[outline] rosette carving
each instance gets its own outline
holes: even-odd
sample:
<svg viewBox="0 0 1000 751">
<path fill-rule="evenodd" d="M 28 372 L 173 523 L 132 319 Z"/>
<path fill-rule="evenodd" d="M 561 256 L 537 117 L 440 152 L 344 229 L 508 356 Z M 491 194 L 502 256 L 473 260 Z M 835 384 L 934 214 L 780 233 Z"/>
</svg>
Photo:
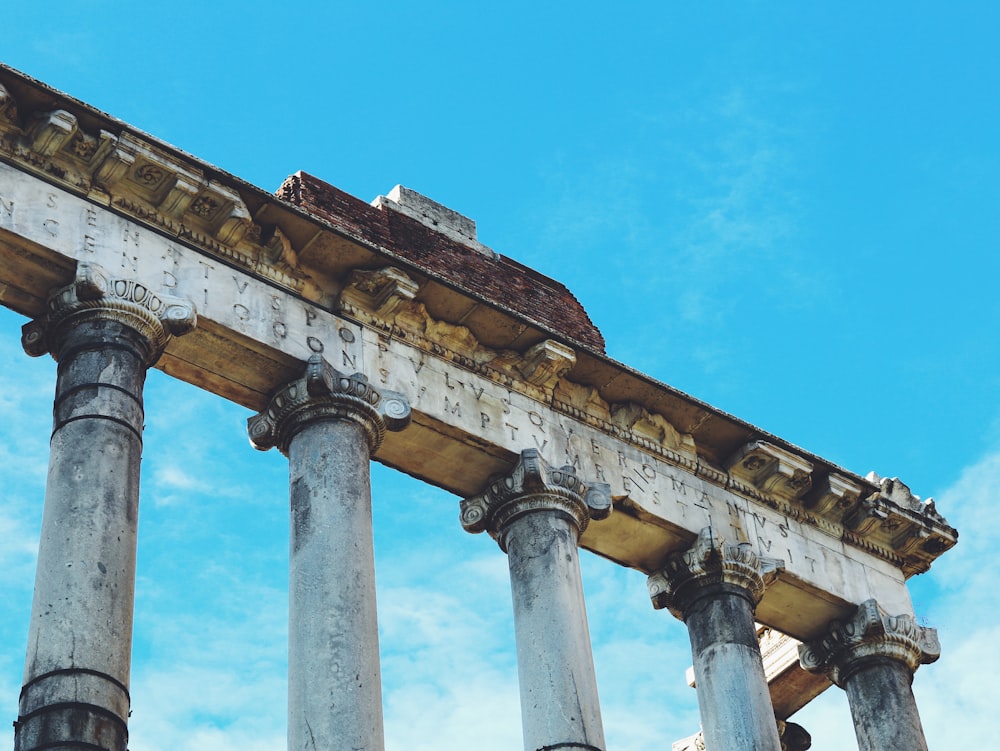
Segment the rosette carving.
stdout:
<svg viewBox="0 0 1000 751">
<path fill-rule="evenodd" d="M 692 547 L 686 551 L 671 554 L 662 569 L 648 577 L 648 588 L 655 609 L 667 609 L 677 618 L 683 620 L 685 610 L 706 588 L 728 585 L 745 594 L 755 607 L 763 596 L 765 588 L 785 566 L 782 560 L 756 555 L 750 543 L 728 544 L 709 527 L 702 529 Z"/>
<path fill-rule="evenodd" d="M 314 354 L 308 361 L 303 375 L 277 391 L 264 411 L 248 419 L 248 432 L 252 445 L 261 451 L 277 446 L 282 453 L 286 453 L 291 439 L 309 423 L 323 419 L 345 419 L 355 421 L 363 428 L 371 454 L 378 450 L 387 430 L 397 432 L 405 428 L 410 422 L 410 406 L 405 396 L 396 392 L 377 389 L 369 383 L 367 377 L 360 373 L 345 375 L 336 370 L 319 354 Z"/>
<path fill-rule="evenodd" d="M 918 625 L 913 617 L 905 614 L 894 616 L 887 614 L 873 598 L 859 605 L 850 621 L 831 621 L 827 634 L 819 639 L 799 646 L 800 665 L 807 671 L 824 674 L 841 688 L 853 672 L 874 660 L 890 659 L 903 662 L 912 673 L 922 664 L 932 663 L 940 657 L 940 647 L 936 630 Z"/>
<path fill-rule="evenodd" d="M 30 356 L 39 356 L 49 352 L 55 353 L 58 340 L 65 327 L 92 320 L 114 320 L 139 332 L 147 341 L 149 348 L 146 365 L 152 365 L 162 353 L 172 336 L 180 336 L 192 330 L 197 325 L 197 314 L 194 304 L 186 299 L 155 292 L 148 286 L 137 280 L 115 277 L 96 264 L 81 262 L 77 264 L 76 277 L 72 283 L 53 292 L 47 300 L 47 315 L 22 326 L 22 345 Z"/>
<path fill-rule="evenodd" d="M 573 466 L 553 467 L 544 460 L 537 449 L 527 449 L 522 452 L 517 462 L 508 474 L 494 476 L 489 480 L 486 490 L 479 495 L 463 500 L 460 505 L 461 522 L 466 531 L 475 533 L 488 531 L 506 551 L 503 533 L 510 523 L 524 515 L 536 511 L 555 511 L 567 516 L 581 535 L 592 519 L 603 519 L 609 515 L 612 507 L 609 484 L 587 482 L 578 477 Z"/>
</svg>

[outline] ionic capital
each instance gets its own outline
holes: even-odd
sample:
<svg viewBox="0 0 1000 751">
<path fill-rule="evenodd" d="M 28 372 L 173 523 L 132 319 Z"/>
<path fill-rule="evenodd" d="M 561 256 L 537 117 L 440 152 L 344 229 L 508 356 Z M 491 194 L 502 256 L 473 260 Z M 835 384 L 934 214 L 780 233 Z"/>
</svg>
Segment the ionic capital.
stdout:
<svg viewBox="0 0 1000 751">
<path fill-rule="evenodd" d="M 760 601 L 766 587 L 784 567 L 784 562 L 778 559 L 759 556 L 754 552 L 750 543 L 728 544 L 709 527 L 702 529 L 695 543 L 686 552 L 670 554 L 663 569 L 648 576 L 648 586 L 654 609 L 666 608 L 678 619 L 684 620 L 684 613 L 693 602 L 713 590 L 729 589 L 749 599 L 753 608 Z"/>
<path fill-rule="evenodd" d="M 386 431 L 400 431 L 408 425 L 410 420 L 410 406 L 405 396 L 396 392 L 380 390 L 371 385 L 363 374 L 346 375 L 337 371 L 317 353 L 308 360 L 303 376 L 278 389 L 264 411 L 248 419 L 248 432 L 252 445 L 259 450 L 267 450 L 276 446 L 285 454 L 293 437 L 311 422 L 328 419 L 342 419 L 354 421 L 363 428 L 371 454 L 375 452 L 381 444 Z"/>
<path fill-rule="evenodd" d="M 162 353 L 172 336 L 179 336 L 189 332 L 197 325 L 197 314 L 194 304 L 186 299 L 155 292 L 148 286 L 137 280 L 113 276 L 97 264 L 80 262 L 77 266 L 75 279 L 72 283 L 51 293 L 48 299 L 46 315 L 24 325 L 22 329 L 22 346 L 29 355 L 38 356 L 48 353 L 56 354 L 59 340 L 68 327 L 91 321 L 116 321 L 136 331 L 146 341 L 148 348 L 146 359 L 147 366 L 152 365 Z"/>
<path fill-rule="evenodd" d="M 611 513 L 610 487 L 605 483 L 590 483 L 578 478 L 572 466 L 552 467 L 543 459 L 537 449 L 527 449 L 522 452 L 516 464 L 508 474 L 491 477 L 485 492 L 461 502 L 461 522 L 466 531 L 475 533 L 488 531 L 505 551 L 504 530 L 516 519 L 535 511 L 556 511 L 568 518 L 581 535 L 591 519 L 603 519 Z"/>
<path fill-rule="evenodd" d="M 844 622 L 832 621 L 825 637 L 799 646 L 800 665 L 807 671 L 825 674 L 831 681 L 840 686 L 859 668 L 874 661 L 891 660 L 903 662 L 912 674 L 921 664 L 934 662 L 941 654 L 936 630 L 919 626 L 911 615 L 890 616 L 872 599 L 861 604 L 851 619 Z"/>
</svg>

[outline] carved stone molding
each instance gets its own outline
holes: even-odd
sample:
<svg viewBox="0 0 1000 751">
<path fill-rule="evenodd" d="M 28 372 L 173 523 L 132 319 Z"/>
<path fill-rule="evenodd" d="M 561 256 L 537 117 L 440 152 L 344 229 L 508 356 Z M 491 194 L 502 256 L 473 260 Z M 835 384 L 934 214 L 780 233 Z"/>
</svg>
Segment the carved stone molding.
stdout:
<svg viewBox="0 0 1000 751">
<path fill-rule="evenodd" d="M 146 364 L 150 365 L 158 359 L 172 336 L 180 336 L 192 330 L 197 325 L 197 314 L 194 304 L 186 299 L 155 292 L 138 280 L 114 277 L 97 264 L 80 262 L 77 266 L 76 277 L 72 283 L 53 292 L 47 302 L 48 311 L 45 316 L 25 324 L 22 330 L 22 344 L 28 355 L 37 356 L 56 351 L 56 342 L 64 327 L 92 320 L 115 320 L 137 331 L 148 341 L 149 351 Z"/>
<path fill-rule="evenodd" d="M 30 171 L 34 171 L 102 205 L 111 205 L 137 222 L 178 237 L 301 293 L 316 294 L 310 279 L 298 265 L 296 252 L 277 227 L 257 225 L 237 188 L 219 181 L 162 146 L 124 129 L 118 133 L 83 125 L 78 117 L 65 108 L 18 113 L 18 103 L 8 89 L 0 86 L 0 152 Z"/>
<path fill-rule="evenodd" d="M 824 516 L 851 508 L 856 504 L 863 491 L 858 484 L 838 474 L 830 473 L 802 500 L 803 507 Z"/>
<path fill-rule="evenodd" d="M 264 411 L 248 419 L 248 432 L 252 445 L 261 451 L 277 446 L 281 452 L 287 454 L 289 443 L 295 435 L 311 422 L 324 419 L 345 419 L 357 422 L 364 430 L 371 454 L 377 451 L 387 430 L 396 432 L 405 428 L 410 422 L 410 406 L 404 395 L 394 392 L 376 389 L 362 373 L 346 375 L 337 371 L 318 354 L 314 354 L 308 361 L 303 376 L 279 389 L 274 395 Z"/>
<path fill-rule="evenodd" d="M 918 625 L 911 615 L 889 616 L 873 599 L 860 604 L 851 620 L 831 622 L 826 636 L 799 647 L 800 662 L 804 670 L 822 673 L 840 687 L 859 668 L 878 660 L 895 660 L 903 663 L 912 673 L 922 664 L 934 662 L 941 655 L 936 630 Z"/>
<path fill-rule="evenodd" d="M 633 402 L 613 404 L 610 408 L 611 421 L 634 434 L 693 458 L 696 458 L 696 448 L 693 438 L 687 434 L 681 434 L 663 417 Z"/>
<path fill-rule="evenodd" d="M 553 340 L 545 340 L 532 347 L 525 353 L 523 362 L 520 366 L 520 371 L 527 381 L 546 390 L 551 392 L 562 376 L 572 368 L 576 361 L 575 352 L 569 347 Z"/>
<path fill-rule="evenodd" d="M 889 546 L 901 558 L 904 575 L 908 576 L 928 570 L 933 559 L 957 543 L 958 534 L 937 511 L 934 500 L 923 501 L 911 492 L 909 487 L 896 478 L 883 478 L 871 472 L 866 479 L 879 487 L 879 491 L 862 499 L 844 515 L 843 521 L 845 529 L 862 536 L 878 536 L 887 540 Z"/>
<path fill-rule="evenodd" d="M 10 123 L 16 122 L 17 118 L 17 102 L 4 86 L 0 83 L 0 118 Z"/>
<path fill-rule="evenodd" d="M 566 515 L 581 535 L 592 519 L 599 520 L 607 517 L 612 510 L 610 488 L 606 483 L 591 483 L 578 478 L 572 466 L 556 468 L 549 465 L 541 456 L 537 449 L 526 449 L 522 453 L 509 473 L 491 478 L 484 493 L 461 501 L 460 508 L 461 523 L 466 530 L 474 533 L 488 531 L 506 551 L 503 533 L 506 527 L 517 518 L 536 511 L 554 511 Z"/>
<path fill-rule="evenodd" d="M 755 441 L 745 445 L 726 462 L 726 468 L 733 476 L 750 483 L 762 491 L 787 501 L 793 501 L 801 498 L 811 489 L 813 465 L 804 459 L 765 441 Z"/>
<path fill-rule="evenodd" d="M 702 529 L 694 544 L 687 551 L 670 555 L 662 569 L 648 577 L 648 588 L 655 609 L 667 609 L 680 620 L 684 620 L 684 613 L 688 606 L 707 590 L 727 585 L 749 598 L 754 607 L 760 601 L 768 584 L 775 579 L 784 566 L 783 560 L 756 555 L 749 543 L 728 544 L 709 527 Z"/>
<path fill-rule="evenodd" d="M 337 309 L 342 311 L 346 307 L 360 308 L 389 321 L 403 303 L 413 300 L 419 288 L 418 284 L 402 271 L 394 267 L 386 267 L 378 270 L 355 270 L 350 273 L 337 301 Z"/>
</svg>

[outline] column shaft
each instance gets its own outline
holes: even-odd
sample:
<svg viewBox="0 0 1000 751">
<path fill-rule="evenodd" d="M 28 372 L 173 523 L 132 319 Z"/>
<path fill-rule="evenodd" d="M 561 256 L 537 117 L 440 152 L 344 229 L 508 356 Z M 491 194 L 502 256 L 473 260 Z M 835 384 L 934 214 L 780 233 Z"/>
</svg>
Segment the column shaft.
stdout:
<svg viewBox="0 0 1000 751">
<path fill-rule="evenodd" d="M 363 374 L 342 375 L 317 354 L 308 361 L 303 375 L 276 391 L 265 410 L 247 421 L 252 444 L 263 451 L 276 446 L 289 457 L 291 530 L 290 549 L 288 750 L 293 751 L 381 751 L 384 745 L 371 506 L 370 457 L 378 448 L 386 431 L 403 430 L 410 421 L 410 408 L 402 394 L 374 388 Z"/>
<path fill-rule="evenodd" d="M 913 674 L 905 664 L 896 660 L 881 660 L 862 667 L 851 674 L 844 682 L 858 741 L 859 751 L 927 751 L 927 746 L 911 686 Z"/>
<path fill-rule="evenodd" d="M 511 522 L 504 534 L 508 555 L 512 591 L 525 750 L 531 751 L 555 744 L 561 748 L 603 749 L 605 744 L 579 564 L 576 527 L 563 515 L 552 511 L 535 511 Z"/>
<path fill-rule="evenodd" d="M 825 636 L 799 646 L 800 664 L 808 671 L 822 673 L 846 691 L 861 751 L 926 751 L 927 747 L 911 687 L 913 676 L 919 665 L 935 661 L 941 655 L 936 630 L 920 626 L 911 614 L 889 615 L 872 599 L 859 604 L 849 621 L 832 621 Z"/>
<path fill-rule="evenodd" d="M 780 751 L 781 746 L 754 623 L 754 611 L 765 590 L 765 586 L 777 576 L 784 564 L 779 560 L 758 556 L 747 542 L 729 546 L 709 528 L 702 529 L 694 544 L 687 551 L 671 553 L 664 568 L 649 577 L 649 587 L 655 608 L 667 608 L 687 625 L 690 638 L 704 743 L 707 751 Z"/>
<path fill-rule="evenodd" d="M 97 748 L 124 751 L 127 743 L 128 690 L 132 633 L 139 474 L 143 420 L 142 395 L 148 347 L 139 334 L 114 320 L 81 322 L 66 333 L 56 354 L 59 364 L 50 459 L 25 672 L 14 745 L 17 751 L 89 744 Z"/>
<path fill-rule="evenodd" d="M 492 476 L 484 492 L 461 502 L 461 521 L 469 532 L 489 531 L 508 555 L 513 601 L 525 751 L 557 749 L 603 750 L 604 738 L 578 556 L 578 539 L 592 519 L 603 519 L 612 511 L 609 485 L 582 481 L 571 466 L 555 468 L 547 464 L 536 449 L 525 450 L 508 474 Z"/>
<path fill-rule="evenodd" d="M 363 749 L 375 751 L 384 747 L 375 585 L 369 456 L 367 440 L 360 424 L 348 420 L 336 419 L 311 422 L 291 439 L 289 446 L 291 521 L 290 568 L 289 687 L 289 751 L 312 749 Z"/>
<path fill-rule="evenodd" d="M 689 606 L 685 613 L 692 649 L 693 663 L 701 720 L 706 748 L 712 751 L 779 749 L 780 745 L 753 617 L 753 607 L 746 597 L 730 592 L 707 593 Z"/>
</svg>

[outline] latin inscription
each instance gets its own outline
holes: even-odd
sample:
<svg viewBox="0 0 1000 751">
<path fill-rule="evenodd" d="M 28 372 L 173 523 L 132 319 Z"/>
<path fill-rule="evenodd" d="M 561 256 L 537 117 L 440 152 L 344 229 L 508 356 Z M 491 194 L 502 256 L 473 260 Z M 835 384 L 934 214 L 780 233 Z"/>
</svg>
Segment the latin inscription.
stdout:
<svg viewBox="0 0 1000 751">
<path fill-rule="evenodd" d="M 459 440 L 463 430 L 476 444 L 489 444 L 511 452 L 536 447 L 551 464 L 573 466 L 583 479 L 608 483 L 617 502 L 631 504 L 646 515 L 692 533 L 710 524 L 731 542 L 747 541 L 762 555 L 783 559 L 790 572 L 849 601 L 861 601 L 854 590 L 870 586 L 860 571 L 866 556 L 862 551 L 845 558 L 842 543 L 791 513 L 746 499 L 669 461 L 669 454 L 639 448 L 561 412 L 517 390 L 453 364 L 443 346 L 426 353 L 392 336 L 340 319 L 331 312 L 162 235 L 76 197 L 52 191 L 51 186 L 0 163 L 4 192 L 0 196 L 0 226 L 7 232 L 45 246 L 67 258 L 87 259 L 196 302 L 199 317 L 293 358 L 304 360 L 312 353 L 322 353 L 337 370 L 362 373 L 383 387 L 405 393 L 414 409 L 451 427 L 448 440 Z"/>
</svg>

